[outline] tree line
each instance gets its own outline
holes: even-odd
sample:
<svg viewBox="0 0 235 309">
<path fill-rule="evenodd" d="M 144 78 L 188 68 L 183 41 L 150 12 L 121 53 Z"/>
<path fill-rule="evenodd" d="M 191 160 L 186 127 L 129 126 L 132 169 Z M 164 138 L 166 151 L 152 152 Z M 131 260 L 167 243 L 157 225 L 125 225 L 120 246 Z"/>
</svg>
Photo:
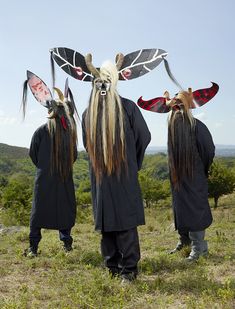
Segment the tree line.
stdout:
<svg viewBox="0 0 235 309">
<path fill-rule="evenodd" d="M 28 157 L 23 157 L 17 159 L 4 156 L 0 156 L 0 222 L 7 225 L 28 225 L 32 199 L 35 168 Z M 151 155 L 145 155 L 143 166 L 139 174 L 139 180 L 145 207 L 171 207 L 171 196 L 167 159 L 167 155 L 162 153 Z M 219 198 L 224 195 L 232 193 L 235 188 L 235 158 L 229 158 L 216 158 L 211 167 L 208 180 L 209 193 L 209 197 L 213 198 L 214 202 L 214 208 L 218 207 Z M 89 176 L 89 162 L 86 152 L 80 151 L 77 160 L 74 165 L 74 180 L 77 204 L 79 215 L 83 211 L 87 211 L 91 203 L 91 190 Z"/>
</svg>

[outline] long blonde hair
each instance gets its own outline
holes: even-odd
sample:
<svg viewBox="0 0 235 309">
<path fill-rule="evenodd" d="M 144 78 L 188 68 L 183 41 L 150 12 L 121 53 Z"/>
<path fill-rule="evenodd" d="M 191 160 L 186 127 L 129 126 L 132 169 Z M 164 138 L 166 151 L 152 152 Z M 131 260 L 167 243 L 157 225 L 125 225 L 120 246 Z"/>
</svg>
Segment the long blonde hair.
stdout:
<svg viewBox="0 0 235 309">
<path fill-rule="evenodd" d="M 125 126 L 124 113 L 120 97 L 116 89 L 118 78 L 118 72 L 116 66 L 110 62 L 105 62 L 100 69 L 99 76 L 93 82 L 93 87 L 85 120 L 87 144 L 88 153 L 93 167 L 97 182 L 101 181 L 103 174 L 112 175 L 110 174 L 115 174 L 119 177 L 121 173 L 122 166 L 126 164 Z M 105 85 L 105 91 L 96 86 L 99 84 Z M 103 90 L 106 94 L 101 94 Z"/>
<path fill-rule="evenodd" d="M 57 101 L 53 101 L 53 110 L 49 114 L 48 121 L 47 125 L 51 140 L 51 155 L 50 164 L 52 173 L 58 173 L 63 182 L 71 175 L 74 161 L 75 161 L 77 148 L 77 132 L 76 123 L 73 114 L 73 105 L 69 101 L 65 102 Z"/>
<path fill-rule="evenodd" d="M 196 149 L 195 148 L 196 144 L 195 139 L 195 120 L 192 115 L 190 108 L 192 105 L 192 101 L 193 99 L 190 90 L 188 91 L 181 91 L 174 99 L 177 106 L 175 110 L 173 106 L 170 116 L 168 120 L 168 156 L 170 172 L 172 182 L 175 189 L 179 190 L 182 181 L 185 176 L 192 180 L 193 174 L 195 158 Z"/>
</svg>

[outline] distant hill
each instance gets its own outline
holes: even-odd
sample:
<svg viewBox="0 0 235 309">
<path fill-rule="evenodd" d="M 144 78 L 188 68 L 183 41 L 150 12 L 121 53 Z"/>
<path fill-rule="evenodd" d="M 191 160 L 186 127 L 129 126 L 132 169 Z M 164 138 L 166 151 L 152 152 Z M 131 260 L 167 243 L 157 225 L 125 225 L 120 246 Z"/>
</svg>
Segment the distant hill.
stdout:
<svg viewBox="0 0 235 309">
<path fill-rule="evenodd" d="M 167 151 L 167 148 L 164 146 L 149 146 L 151 147 L 147 147 L 146 152 L 146 154 L 152 154 L 161 153 L 165 153 L 166 155 Z"/>
<path fill-rule="evenodd" d="M 221 157 L 235 157 L 235 145 L 215 145 L 216 147 L 216 152 L 215 150 L 216 156 Z M 146 151 L 146 154 L 150 154 L 163 153 L 167 154 L 167 148 L 164 146 L 160 146 L 156 147 L 152 146 L 153 147 L 148 147 Z"/>
<path fill-rule="evenodd" d="M 6 157 L 10 159 L 20 159 L 28 157 L 28 149 L 24 147 L 20 147 L 8 145 L 6 144 L 0 143 L 0 158 L 6 158 Z M 235 145 L 216 145 L 216 156 L 223 157 L 235 157 Z M 146 153 L 147 154 L 167 153 L 167 148 L 164 146 L 151 146 L 147 148 Z M 84 149 L 79 149 L 79 151 L 83 150 Z"/>
<path fill-rule="evenodd" d="M 225 157 L 235 157 L 235 145 L 216 145 L 216 156 Z"/>
<path fill-rule="evenodd" d="M 28 149 L 24 147 L 11 146 L 6 144 L 0 143 L 0 158 L 16 159 L 20 159 L 28 157 Z"/>
</svg>

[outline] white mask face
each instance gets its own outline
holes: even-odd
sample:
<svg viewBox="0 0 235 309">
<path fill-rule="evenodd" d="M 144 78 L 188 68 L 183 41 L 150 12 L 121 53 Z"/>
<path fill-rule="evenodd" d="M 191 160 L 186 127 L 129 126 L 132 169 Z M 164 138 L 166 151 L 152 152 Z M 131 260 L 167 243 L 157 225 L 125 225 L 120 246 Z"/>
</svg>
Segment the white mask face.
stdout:
<svg viewBox="0 0 235 309">
<path fill-rule="evenodd" d="M 95 82 L 95 85 L 97 89 L 101 91 L 100 94 L 102 95 L 106 95 L 107 91 L 109 91 L 110 87 L 110 85 L 111 83 L 107 81 L 105 81 L 101 79 L 97 79 Z"/>
</svg>

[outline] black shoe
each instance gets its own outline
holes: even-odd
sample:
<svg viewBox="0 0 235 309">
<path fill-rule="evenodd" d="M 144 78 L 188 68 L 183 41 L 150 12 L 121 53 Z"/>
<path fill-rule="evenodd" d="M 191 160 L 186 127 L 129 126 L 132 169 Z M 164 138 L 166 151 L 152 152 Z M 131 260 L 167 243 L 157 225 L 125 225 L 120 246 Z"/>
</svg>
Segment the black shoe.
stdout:
<svg viewBox="0 0 235 309">
<path fill-rule="evenodd" d="M 64 243 L 63 247 L 65 252 L 69 252 L 73 250 L 72 243 L 74 241 L 70 240 L 67 240 L 63 241 Z"/>
<path fill-rule="evenodd" d="M 122 284 L 130 283 L 134 281 L 136 279 L 137 275 L 136 273 L 132 272 L 130 273 L 121 274 L 121 276 L 120 276 L 122 279 Z"/>
<path fill-rule="evenodd" d="M 31 258 L 37 257 L 37 248 L 35 247 L 30 247 L 24 251 L 24 256 Z"/>
<path fill-rule="evenodd" d="M 120 270 L 117 268 L 109 268 L 109 272 L 111 276 L 111 278 L 114 278 L 119 276 L 120 274 Z"/>
<path fill-rule="evenodd" d="M 173 250 L 169 251 L 169 254 L 173 254 L 179 251 L 180 251 L 185 247 L 190 245 L 190 243 L 183 243 L 180 241 L 179 241 L 176 246 Z"/>
</svg>

